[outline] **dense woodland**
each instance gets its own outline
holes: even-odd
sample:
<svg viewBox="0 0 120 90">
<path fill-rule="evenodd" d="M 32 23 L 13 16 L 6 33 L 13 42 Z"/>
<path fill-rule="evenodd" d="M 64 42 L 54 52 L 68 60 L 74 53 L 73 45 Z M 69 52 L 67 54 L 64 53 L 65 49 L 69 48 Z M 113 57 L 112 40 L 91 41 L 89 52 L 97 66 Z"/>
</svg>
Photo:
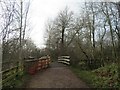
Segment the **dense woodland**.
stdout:
<svg viewBox="0 0 120 90">
<path fill-rule="evenodd" d="M 86 61 L 89 63 L 93 63 L 93 65 L 97 64 L 98 68 L 99 66 L 103 66 L 106 64 L 110 63 L 114 63 L 118 61 L 120 57 L 119 58 L 120 54 L 119 52 L 120 50 L 120 33 L 119 20 L 120 16 L 119 9 L 120 8 L 119 3 L 105 2 L 91 2 L 87 3 L 83 3 L 81 10 L 81 11 L 78 16 L 74 15 L 74 11 L 70 11 L 68 7 L 67 7 L 59 12 L 57 17 L 53 20 L 49 20 L 47 25 L 46 26 L 46 30 L 48 34 L 47 41 L 46 45 L 50 55 L 54 57 L 56 57 L 60 55 L 70 55 L 71 57 L 72 62 L 71 63 L 76 65 L 80 63 L 80 61 Z"/>
<path fill-rule="evenodd" d="M 58 14 L 58 16 L 53 19 L 49 20 L 47 24 L 46 25 L 46 31 L 48 35 L 46 39 L 46 46 L 48 54 L 55 60 L 56 60 L 58 56 L 64 55 L 68 55 L 72 58 L 70 58 L 72 67 L 73 67 L 73 71 L 82 79 L 86 82 L 92 87 L 104 87 L 102 88 L 110 87 L 114 88 L 116 87 L 120 87 L 120 66 L 120 16 L 120 2 L 116 3 L 110 2 L 88 2 L 83 4 L 81 7 L 79 15 L 75 15 L 73 10 L 72 12 L 67 6 L 64 10 L 61 10 Z"/>
<path fill-rule="evenodd" d="M 25 2 L 19 2 L 16 0 L 16 2 L 13 2 L 9 0 L 3 0 L 5 1 L 0 1 L 0 12 L 1 10 L 0 19 L 0 35 L 2 35 L 2 51 L 3 49 L 2 56 L 3 70 L 7 69 L 14 66 L 19 62 L 20 63 L 24 63 L 24 59 L 27 58 L 33 57 L 35 58 L 39 58 L 44 55 L 50 55 L 53 61 L 57 60 L 57 57 L 63 55 L 69 55 L 70 57 L 72 67 L 73 66 L 77 66 L 85 70 L 93 70 L 107 65 L 110 64 L 116 63 L 116 64 L 120 62 L 120 2 L 85 2 L 80 5 L 79 14 L 76 15 L 73 10 L 72 12 L 69 7 L 66 7 L 63 11 L 62 9 L 54 19 L 50 19 L 47 21 L 45 26 L 46 28 L 45 41 L 46 39 L 46 48 L 42 49 L 38 48 L 34 43 L 29 37 L 29 33 L 31 29 L 29 22 L 28 13 L 29 15 L 30 0 L 28 0 Z"/>
</svg>

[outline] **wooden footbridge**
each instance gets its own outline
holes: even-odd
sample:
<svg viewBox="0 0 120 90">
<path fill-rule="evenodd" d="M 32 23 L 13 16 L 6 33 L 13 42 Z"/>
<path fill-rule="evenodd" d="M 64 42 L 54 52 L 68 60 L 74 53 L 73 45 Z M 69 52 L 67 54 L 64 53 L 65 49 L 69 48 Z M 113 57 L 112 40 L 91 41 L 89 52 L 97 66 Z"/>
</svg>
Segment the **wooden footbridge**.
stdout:
<svg viewBox="0 0 120 90">
<path fill-rule="evenodd" d="M 49 67 L 51 62 L 50 56 L 44 56 L 38 59 L 33 59 L 25 60 L 24 64 L 17 64 L 17 66 L 13 67 L 2 72 L 2 82 L 1 81 L 0 83 L 2 83 L 2 88 L 3 87 L 14 87 L 16 83 L 16 81 L 22 79 L 22 77 L 23 77 L 25 73 L 27 73 L 31 75 L 35 75 L 37 73 L 41 70 L 45 69 Z M 63 63 L 67 65 L 70 65 L 70 57 L 68 56 L 62 56 L 58 57 L 58 62 Z"/>
</svg>

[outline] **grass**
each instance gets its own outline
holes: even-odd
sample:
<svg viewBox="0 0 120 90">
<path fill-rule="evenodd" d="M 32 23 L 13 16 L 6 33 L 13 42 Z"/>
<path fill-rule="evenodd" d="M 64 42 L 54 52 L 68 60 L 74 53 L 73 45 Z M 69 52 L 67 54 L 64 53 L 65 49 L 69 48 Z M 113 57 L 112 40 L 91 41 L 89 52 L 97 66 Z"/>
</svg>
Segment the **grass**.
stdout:
<svg viewBox="0 0 120 90">
<path fill-rule="evenodd" d="M 73 67 L 71 67 L 71 70 L 81 79 L 85 82 L 86 82 L 87 85 L 92 88 L 93 87 L 92 82 L 93 84 L 92 79 L 93 78 L 95 77 L 94 73 L 90 72 L 91 71 L 79 70 L 79 68 Z"/>
<path fill-rule="evenodd" d="M 116 64 L 110 64 L 112 65 L 107 65 L 107 66 L 96 69 L 92 71 L 82 70 L 80 68 L 76 67 L 71 67 L 71 70 L 81 79 L 85 82 L 86 82 L 87 85 L 92 88 L 120 88 L 120 85 L 118 79 L 118 68 Z"/>
</svg>

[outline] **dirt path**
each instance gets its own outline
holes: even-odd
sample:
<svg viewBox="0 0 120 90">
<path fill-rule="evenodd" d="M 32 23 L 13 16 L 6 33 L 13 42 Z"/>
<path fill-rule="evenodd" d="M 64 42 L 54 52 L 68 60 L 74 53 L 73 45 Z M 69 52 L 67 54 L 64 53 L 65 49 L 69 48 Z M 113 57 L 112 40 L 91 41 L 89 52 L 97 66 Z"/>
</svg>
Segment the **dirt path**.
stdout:
<svg viewBox="0 0 120 90">
<path fill-rule="evenodd" d="M 77 78 L 73 72 L 66 66 L 62 64 L 55 62 L 53 63 L 51 63 L 50 68 L 46 69 L 47 70 L 38 73 L 32 77 L 27 86 L 27 88 L 88 88 L 88 86 L 78 78 Z"/>
</svg>

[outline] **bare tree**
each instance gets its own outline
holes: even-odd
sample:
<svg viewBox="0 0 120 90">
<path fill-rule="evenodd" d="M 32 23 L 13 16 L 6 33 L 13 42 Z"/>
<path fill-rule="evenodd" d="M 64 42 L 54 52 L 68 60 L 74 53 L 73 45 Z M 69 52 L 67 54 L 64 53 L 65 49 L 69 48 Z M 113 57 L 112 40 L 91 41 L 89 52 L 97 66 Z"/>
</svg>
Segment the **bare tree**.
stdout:
<svg viewBox="0 0 120 90">
<path fill-rule="evenodd" d="M 18 46 L 20 47 L 15 50 L 20 50 L 21 47 L 21 51 L 20 52 L 22 51 L 22 47 L 23 39 L 25 38 L 25 34 L 27 25 L 27 18 L 30 2 L 30 0 L 29 0 L 22 2 L 22 1 L 20 2 L 16 0 L 14 1 L 7 0 L 5 1 L 1 0 L 3 1 L 0 1 L 0 10 L 2 11 L 0 16 L 1 18 L 1 25 L 0 30 L 1 28 L 1 33 L 0 33 L 2 36 L 3 53 L 3 61 L 4 61 L 6 57 L 5 57 L 7 53 L 6 50 L 7 46 L 11 47 L 12 50 L 12 47 L 16 47 L 17 44 Z M 15 44 L 11 44 L 15 46 L 12 46 L 8 43 L 12 43 L 8 41 L 14 38 L 17 38 L 14 40 L 17 40 L 17 43 L 13 41 L 13 43 L 16 43 L 16 46 Z M 22 59 L 22 55 L 21 55 L 18 57 Z M 23 6 L 23 2 L 24 4 L 26 6 Z M 17 54 L 16 52 L 16 55 L 18 55 L 21 53 Z M 19 58 L 15 59 L 18 60 L 18 59 Z"/>
<path fill-rule="evenodd" d="M 54 52 L 58 51 L 58 49 L 55 49 L 60 47 L 61 51 L 62 49 L 61 55 L 63 51 L 68 51 L 66 52 L 72 56 L 70 57 L 74 57 L 73 62 L 80 62 L 81 60 L 94 61 L 99 61 L 96 63 L 93 62 L 93 65 L 98 64 L 101 66 L 105 65 L 107 61 L 109 63 L 117 61 L 116 60 L 118 56 L 119 58 L 119 54 L 117 52 L 117 44 L 119 41 L 118 26 L 119 28 L 118 21 L 118 13 L 115 6 L 113 4 L 105 2 L 88 2 L 89 3 L 86 3 L 81 12 L 77 18 L 74 18 L 73 14 L 67 10 L 66 9 L 62 11 L 59 13 L 57 18 L 52 21 L 52 26 L 50 22 L 49 29 L 50 31 L 48 32 L 50 36 L 49 39 L 50 42 L 49 45 L 51 48 L 52 46 L 51 51 Z M 64 49 L 68 48 L 67 49 L 67 50 Z"/>
<path fill-rule="evenodd" d="M 64 49 L 65 45 L 64 46 L 65 42 L 65 34 L 66 30 L 70 28 L 70 25 L 72 21 L 73 13 L 70 11 L 69 11 L 67 7 L 64 9 L 64 10 L 59 13 L 57 18 L 56 21 L 57 19 L 56 25 L 60 28 L 61 34 L 61 54 L 64 54 L 65 49 L 64 51 L 65 47 Z"/>
<path fill-rule="evenodd" d="M 106 19 L 108 23 L 111 35 L 112 45 L 113 49 L 112 52 L 113 50 L 113 55 L 115 59 L 117 58 L 116 55 L 115 45 L 114 40 L 114 36 L 112 24 L 110 17 L 110 13 L 108 11 L 108 4 L 106 3 L 102 4 L 104 5 L 105 9 L 104 11 L 102 7 L 102 10 L 103 12 L 106 17 Z M 106 11 L 105 12 L 105 10 L 106 10 Z"/>
</svg>

